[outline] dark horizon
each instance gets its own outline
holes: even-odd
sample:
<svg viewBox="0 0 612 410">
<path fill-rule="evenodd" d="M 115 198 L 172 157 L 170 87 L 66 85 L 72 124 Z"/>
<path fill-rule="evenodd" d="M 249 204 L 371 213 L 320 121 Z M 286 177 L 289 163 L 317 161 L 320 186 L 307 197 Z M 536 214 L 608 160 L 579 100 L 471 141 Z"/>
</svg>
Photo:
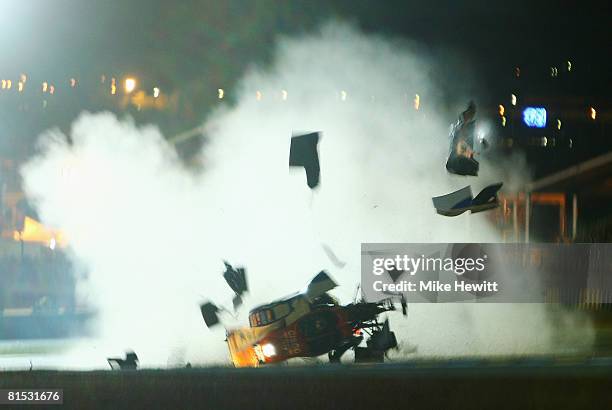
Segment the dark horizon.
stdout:
<svg viewBox="0 0 612 410">
<path fill-rule="evenodd" d="M 479 101 L 481 115 L 495 118 L 497 104 L 509 104 L 509 94 L 519 91 L 521 100 L 550 103 L 587 123 L 585 111 L 589 106 L 597 106 L 600 124 L 609 122 L 609 92 L 611 65 L 607 52 L 610 35 L 608 3 L 590 1 L 565 6 L 553 1 L 517 1 L 510 3 L 491 3 L 486 1 L 434 2 L 389 0 L 383 3 L 370 0 L 296 1 L 267 0 L 255 2 L 233 0 L 221 2 L 189 0 L 170 5 L 164 0 L 111 1 L 94 3 L 70 0 L 20 2 L 16 0 L 6 0 L 4 34 L 0 40 L 5 58 L 0 60 L 1 78 L 12 78 L 15 84 L 21 73 L 26 73 L 30 82 L 26 90 L 32 98 L 25 112 L 14 94 L 3 98 L 4 113 L 0 117 L 4 124 L 3 155 L 25 157 L 31 153 L 36 136 L 45 129 L 56 127 L 67 129 L 81 110 L 109 110 L 132 115 L 140 123 L 156 122 L 169 137 L 201 124 L 214 106 L 217 87 L 230 90 L 250 66 L 265 66 L 272 58 L 278 36 L 307 34 L 328 21 L 348 21 L 368 34 L 385 36 L 418 47 L 421 54 L 438 62 L 441 84 L 448 102 L 467 96 Z M 173 112 L 140 113 L 113 105 L 104 97 L 100 83 L 100 75 L 122 78 L 132 74 L 147 91 L 158 85 L 165 93 L 181 95 L 182 105 Z M 62 103 L 38 114 L 31 110 L 43 101 L 39 89 L 42 82 L 53 84 Z M 587 156 L 577 156 L 552 167 L 545 167 L 547 172 L 612 148 L 603 138 L 603 145 L 590 144 Z M 80 86 L 66 98 L 69 78 L 76 78 Z M 551 78 L 550 71 L 553 67 L 561 69 L 559 78 Z M 537 154 L 533 163 L 556 161 L 553 157 L 537 162 Z M 567 75 L 567 62 L 572 65 L 572 75 Z M 519 80 L 514 73 L 517 67 L 522 71 Z M 454 106 L 439 107 L 454 110 Z"/>
</svg>

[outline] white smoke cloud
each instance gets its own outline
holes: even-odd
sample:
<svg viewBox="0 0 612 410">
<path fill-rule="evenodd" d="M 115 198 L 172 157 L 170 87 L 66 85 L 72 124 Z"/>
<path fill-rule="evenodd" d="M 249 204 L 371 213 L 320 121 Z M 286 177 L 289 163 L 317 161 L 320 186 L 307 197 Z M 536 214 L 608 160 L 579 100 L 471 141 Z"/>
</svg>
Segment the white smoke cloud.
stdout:
<svg viewBox="0 0 612 410">
<path fill-rule="evenodd" d="M 365 35 L 350 26 L 333 24 L 305 38 L 280 40 L 272 68 L 250 70 L 238 86 L 235 106 L 222 105 L 204 124 L 209 140 L 200 156 L 204 172 L 196 173 L 183 167 L 174 149 L 154 126 L 142 127 L 108 113 L 83 114 L 75 121 L 70 134 L 72 144 L 57 130 L 41 136 L 41 152 L 23 168 L 25 188 L 45 223 L 63 228 L 69 238 L 72 256 L 90 270 L 87 299 L 100 308 L 100 346 L 135 349 L 145 365 L 164 365 L 170 360 L 212 364 L 227 361 L 223 330 L 209 331 L 202 322 L 197 304 L 206 298 L 227 303 L 231 295 L 221 277 L 222 259 L 248 267 L 250 294 L 247 303 L 254 305 L 301 289 L 320 269 L 327 269 L 341 285 L 337 293 L 344 301 L 350 299 L 360 278 L 360 242 L 496 242 L 499 238 L 483 214 L 446 218 L 435 214 L 430 198 L 472 183 L 475 193 L 494 177 L 494 170 L 483 163 L 484 179 L 468 179 L 449 176 L 444 168 L 449 124 L 457 114 L 441 111 L 443 93 L 430 73 L 432 64 L 408 46 L 400 46 L 383 38 Z M 400 339 L 424 348 L 425 354 L 529 353 L 550 347 L 547 319 L 541 307 L 455 305 L 439 306 L 413 306 L 410 317 L 400 325 Z M 320 131 L 321 186 L 313 192 L 307 188 L 303 171 L 288 171 L 289 142 L 293 131 Z M 321 247 L 324 242 L 347 264 L 342 270 L 335 267 Z M 420 94 L 420 111 L 413 110 L 414 94 Z M 497 332 L 500 321 L 512 326 L 508 332 Z"/>
</svg>

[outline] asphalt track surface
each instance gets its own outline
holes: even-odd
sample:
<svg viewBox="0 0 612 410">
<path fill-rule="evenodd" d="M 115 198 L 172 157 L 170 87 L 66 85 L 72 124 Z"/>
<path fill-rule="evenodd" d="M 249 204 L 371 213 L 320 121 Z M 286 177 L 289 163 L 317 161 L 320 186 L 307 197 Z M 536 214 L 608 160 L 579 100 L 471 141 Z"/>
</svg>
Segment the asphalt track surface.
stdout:
<svg viewBox="0 0 612 410">
<path fill-rule="evenodd" d="M 479 360 L 458 360 L 442 362 L 415 361 L 398 364 L 364 365 L 322 365 L 311 367 L 283 366 L 257 369 L 203 368 L 160 370 L 73 372 L 50 371 L 8 372 L 0 374 L 0 389 L 17 388 L 61 388 L 64 392 L 64 408 L 88 409 L 147 408 L 181 409 L 186 408 L 225 409 L 408 409 L 422 408 L 443 409 L 579 409 L 612 408 L 612 358 L 523 358 L 503 361 Z"/>
</svg>

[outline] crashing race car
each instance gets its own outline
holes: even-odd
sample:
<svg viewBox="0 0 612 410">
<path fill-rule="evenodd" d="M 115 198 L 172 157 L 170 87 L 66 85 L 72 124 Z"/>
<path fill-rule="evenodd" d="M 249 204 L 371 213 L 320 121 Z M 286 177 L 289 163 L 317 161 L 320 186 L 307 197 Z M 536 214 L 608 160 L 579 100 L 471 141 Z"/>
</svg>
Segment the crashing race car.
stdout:
<svg viewBox="0 0 612 410">
<path fill-rule="evenodd" d="M 355 363 L 372 362 L 383 362 L 388 349 L 397 348 L 395 334 L 390 330 L 388 320 L 382 323 L 377 319 L 380 313 L 397 310 L 392 297 L 376 303 L 359 302 L 341 305 L 327 292 L 338 286 L 323 270 L 310 283 L 305 292 L 296 294 L 251 310 L 249 316 L 249 327 L 227 330 L 227 341 L 232 362 L 235 367 L 257 367 L 263 365 L 283 362 L 292 358 L 316 357 L 327 353 L 330 362 L 340 362 L 342 355 L 350 349 L 355 350 Z M 220 323 L 218 313 L 224 310 L 209 302 L 201 305 L 201 310 L 205 323 L 210 327 Z M 239 280 L 228 280 L 232 275 L 227 272 L 223 275 L 239 297 L 246 289 L 245 270 L 235 270 L 226 263 L 228 270 L 232 270 L 239 276 Z M 400 298 L 402 313 L 406 315 L 406 301 Z M 244 289 L 233 286 L 237 282 L 244 284 Z M 365 339 L 365 347 L 360 346 Z"/>
</svg>

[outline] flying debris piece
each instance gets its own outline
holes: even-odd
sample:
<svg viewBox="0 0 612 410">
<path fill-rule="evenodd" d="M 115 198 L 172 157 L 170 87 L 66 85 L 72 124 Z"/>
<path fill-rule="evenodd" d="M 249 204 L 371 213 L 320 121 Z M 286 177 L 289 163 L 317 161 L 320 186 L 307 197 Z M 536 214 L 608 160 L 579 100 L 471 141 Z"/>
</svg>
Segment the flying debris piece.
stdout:
<svg viewBox="0 0 612 410">
<path fill-rule="evenodd" d="M 226 269 L 223 275 L 224 278 L 232 290 L 239 296 L 248 290 L 246 279 L 246 271 L 244 267 L 235 268 L 230 264 L 226 260 L 224 263 Z"/>
<path fill-rule="evenodd" d="M 135 352 L 131 351 L 126 353 L 126 359 L 116 358 L 108 358 L 107 360 L 112 370 L 136 370 L 138 366 L 139 361 L 138 357 Z"/>
<path fill-rule="evenodd" d="M 475 213 L 495 208 L 498 204 L 497 193 L 503 184 L 499 183 L 485 187 L 474 199 L 472 196 L 471 187 L 467 186 L 457 191 L 444 195 L 432 198 L 434 207 L 439 214 L 447 216 L 456 216 L 468 211 Z"/>
<path fill-rule="evenodd" d="M 321 244 L 324 251 L 330 260 L 337 268 L 342 269 L 346 264 L 346 262 L 340 260 L 329 246 L 325 244 Z"/>
<path fill-rule="evenodd" d="M 322 295 L 330 290 L 334 289 L 337 285 L 325 271 L 321 271 L 315 276 L 309 284 L 307 289 L 305 293 L 309 299 L 313 299 Z"/>
<path fill-rule="evenodd" d="M 445 195 L 432 198 L 433 204 L 438 213 L 445 215 L 455 212 L 453 213 L 455 214 L 447 216 L 453 216 L 458 215 L 468 209 L 471 204 L 473 198 L 470 185 L 459 190 Z M 460 209 L 464 209 L 460 212 L 458 210 Z"/>
<path fill-rule="evenodd" d="M 318 186 L 320 177 L 320 171 L 318 151 L 319 132 L 315 132 L 296 136 L 293 136 L 291 140 L 289 166 L 303 166 L 306 172 L 307 182 L 308 186 L 312 189 Z"/>
<path fill-rule="evenodd" d="M 235 268 L 225 260 L 224 263 L 226 269 L 223 276 L 226 281 L 235 294 L 235 296 L 232 301 L 234 310 L 243 304 L 242 296 L 248 289 L 246 278 L 246 271 L 244 267 Z M 220 311 L 229 312 L 226 308 L 216 306 L 211 301 L 200 305 L 200 308 L 202 316 L 207 326 L 210 327 L 214 326 L 220 322 L 220 319 L 218 314 Z"/>
<path fill-rule="evenodd" d="M 407 302 L 404 295 L 402 293 L 400 300 L 401 307 L 403 316 L 407 316 L 408 309 L 407 308 Z"/>
<path fill-rule="evenodd" d="M 459 175 L 468 176 L 478 176 L 479 164 L 474 158 L 475 153 L 474 148 L 475 124 L 474 118 L 476 113 L 476 107 L 474 103 L 470 102 L 468 107 L 459 117 L 456 123 L 452 126 L 450 134 L 451 143 L 449 157 L 446 163 L 446 168 L 448 172 Z"/>
<path fill-rule="evenodd" d="M 241 305 L 242 305 L 243 301 L 242 297 L 240 295 L 236 295 L 232 300 L 233 308 L 235 312 Z"/>
<path fill-rule="evenodd" d="M 245 268 L 241 267 L 236 269 L 230 264 L 226 260 L 224 262 L 226 269 L 223 275 L 224 278 L 230 287 L 235 293 L 235 297 L 233 299 L 233 306 L 235 311 L 242 304 L 242 294 L 248 290 L 246 279 L 246 272 Z"/>
<path fill-rule="evenodd" d="M 470 208 L 471 213 L 475 213 L 487 210 L 492 209 L 498 206 L 497 192 L 501 189 L 503 183 L 496 183 L 486 187 L 473 199 L 471 209 Z"/>
<path fill-rule="evenodd" d="M 219 323 L 219 318 L 217 313 L 218 313 L 220 309 L 217 306 L 210 302 L 206 302 L 200 306 L 201 313 L 205 323 L 209 328 Z"/>
</svg>

